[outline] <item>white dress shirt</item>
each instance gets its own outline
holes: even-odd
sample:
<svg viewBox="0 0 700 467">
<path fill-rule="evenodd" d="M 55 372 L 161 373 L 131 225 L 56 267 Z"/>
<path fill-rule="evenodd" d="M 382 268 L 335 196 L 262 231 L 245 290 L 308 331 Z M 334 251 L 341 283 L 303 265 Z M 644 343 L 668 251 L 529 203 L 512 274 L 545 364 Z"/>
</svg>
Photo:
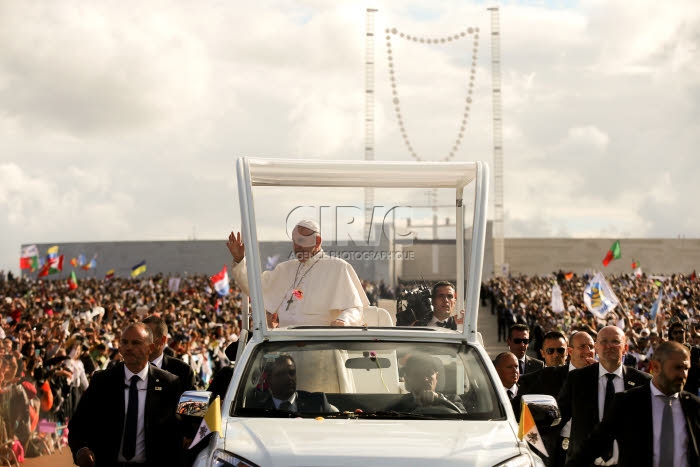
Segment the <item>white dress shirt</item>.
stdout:
<svg viewBox="0 0 700 467">
<path fill-rule="evenodd" d="M 162 369 L 163 362 L 164 358 L 164 353 L 161 353 L 161 355 L 152 361 L 150 362 L 157 367 L 157 368 Z"/>
<path fill-rule="evenodd" d="M 279 407 L 282 402 L 286 401 L 290 402 L 291 406 L 290 410 L 293 412 L 297 412 L 297 403 L 296 405 L 297 394 L 295 391 L 294 394 L 288 399 L 278 399 L 274 397 L 272 398 L 275 406 L 275 408 L 279 410 Z"/>
<path fill-rule="evenodd" d="M 145 440 L 145 407 L 148 379 L 148 364 L 137 374 L 142 381 L 137 382 L 139 407 L 138 407 L 137 430 L 137 437 L 134 457 L 127 462 L 142 463 L 146 461 Z M 134 374 L 125 365 L 125 382 L 124 396 L 125 418 L 128 410 L 129 394 L 129 390 L 131 382 L 131 378 Z M 119 449 L 118 462 L 124 462 L 128 461 L 122 455 L 124 432 L 126 428 L 126 423 L 124 423 L 124 429 L 122 433 L 122 442 Z"/>
<path fill-rule="evenodd" d="M 684 416 L 680 402 L 678 393 L 672 394 L 672 410 L 674 430 L 674 452 L 673 465 L 677 467 L 688 467 L 687 448 L 688 450 L 688 436 Z M 667 396 L 656 388 L 653 383 L 650 383 L 652 404 L 653 447 L 653 458 L 652 467 L 658 467 L 659 461 L 661 430 L 662 420 L 665 401 L 661 396 Z"/>
<path fill-rule="evenodd" d="M 606 391 L 608 379 L 607 378 L 608 371 L 599 363 L 598 388 L 598 398 L 599 420 L 603 419 Z M 613 455 L 608 461 L 604 461 L 600 457 L 595 460 L 594 464 L 605 466 L 614 465 L 618 464 L 619 456 L 619 449 L 617 441 L 614 441 L 613 448 Z M 613 379 L 613 383 L 616 393 L 624 391 L 624 382 L 622 366 L 621 364 L 613 373 L 617 376 Z"/>
</svg>

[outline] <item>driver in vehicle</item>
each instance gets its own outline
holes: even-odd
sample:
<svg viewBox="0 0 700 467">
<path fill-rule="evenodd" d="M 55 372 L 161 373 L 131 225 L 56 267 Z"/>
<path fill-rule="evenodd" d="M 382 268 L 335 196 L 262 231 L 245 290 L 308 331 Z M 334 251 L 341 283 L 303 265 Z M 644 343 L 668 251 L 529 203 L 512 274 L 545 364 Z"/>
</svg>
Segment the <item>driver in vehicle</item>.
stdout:
<svg viewBox="0 0 700 467">
<path fill-rule="evenodd" d="M 433 407 L 451 413 L 467 413 L 460 399 L 456 396 L 447 396 L 436 391 L 440 371 L 442 371 L 442 365 L 437 358 L 424 354 L 414 354 L 409 357 L 405 366 L 405 385 L 409 393 L 402 397 L 397 404 L 388 410 L 403 412 L 421 411 Z"/>
<path fill-rule="evenodd" d="M 321 392 L 309 392 L 297 389 L 297 378 L 295 362 L 290 355 L 284 354 L 276 358 L 272 363 L 269 370 L 269 391 L 257 391 L 249 407 L 272 409 L 296 413 L 323 413 L 338 412 L 338 410 L 328 402 L 325 394 Z"/>
</svg>

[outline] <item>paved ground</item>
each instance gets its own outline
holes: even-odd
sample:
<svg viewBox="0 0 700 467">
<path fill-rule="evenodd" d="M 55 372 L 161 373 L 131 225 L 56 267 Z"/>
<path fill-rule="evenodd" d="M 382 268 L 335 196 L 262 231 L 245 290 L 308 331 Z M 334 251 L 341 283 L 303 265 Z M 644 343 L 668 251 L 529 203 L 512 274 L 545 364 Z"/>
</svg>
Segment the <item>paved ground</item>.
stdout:
<svg viewBox="0 0 700 467">
<path fill-rule="evenodd" d="M 60 453 L 55 453 L 51 455 L 31 458 L 25 458 L 25 462 L 22 464 L 22 467 L 68 467 L 73 466 L 72 456 L 69 448 L 65 447 Z"/>
<path fill-rule="evenodd" d="M 485 349 L 492 359 L 501 352 L 508 350 L 507 346 L 505 342 L 498 342 L 497 325 L 497 318 L 495 314 L 491 315 L 491 309 L 490 305 L 480 307 L 477 326 L 478 326 L 478 331 L 481 333 Z"/>
</svg>

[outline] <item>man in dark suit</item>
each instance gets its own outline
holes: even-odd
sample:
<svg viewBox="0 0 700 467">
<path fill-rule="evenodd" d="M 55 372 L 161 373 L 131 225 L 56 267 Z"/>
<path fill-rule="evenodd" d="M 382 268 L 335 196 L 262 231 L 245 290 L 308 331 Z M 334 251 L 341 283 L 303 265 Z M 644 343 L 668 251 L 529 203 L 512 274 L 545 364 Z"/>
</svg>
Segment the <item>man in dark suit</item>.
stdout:
<svg viewBox="0 0 700 467">
<path fill-rule="evenodd" d="M 502 385 L 508 396 L 516 418 L 519 420 L 520 414 L 520 396 L 518 384 L 519 376 L 518 361 L 514 354 L 510 352 L 501 352 L 494 360 L 494 365 Z"/>
<path fill-rule="evenodd" d="M 571 451 L 579 450 L 583 442 L 603 417 L 604 413 L 608 413 L 615 393 L 648 384 L 650 380 L 650 376 L 635 369 L 622 365 L 622 358 L 628 347 L 625 335 L 621 329 L 615 326 L 606 326 L 598 334 L 595 349 L 599 357 L 599 363 L 593 364 L 581 369 L 570 371 L 558 398 L 558 402 L 564 424 L 571 420 L 571 430 L 567 461 L 571 458 Z M 606 465 L 616 465 L 618 458 L 618 449 L 615 442 L 607 447 L 605 455 L 597 462 Z"/>
<path fill-rule="evenodd" d="M 269 369 L 269 391 L 256 391 L 248 401 L 245 407 L 272 409 L 294 413 L 324 413 L 339 412 L 336 408 L 329 404 L 325 394 L 321 392 L 309 392 L 296 389 L 297 383 L 296 364 L 290 355 L 283 354 L 276 358 L 272 363 Z"/>
<path fill-rule="evenodd" d="M 700 400 L 697 396 L 681 390 L 685 382 L 690 364 L 690 356 L 686 347 L 676 342 L 669 341 L 659 345 L 652 358 L 651 367 L 654 376 L 650 385 L 644 385 L 615 395 L 614 402 L 610 412 L 587 440 L 574 450 L 567 466 L 587 466 L 603 451 L 611 439 L 616 439 L 619 446 L 619 466 L 650 467 L 689 467 L 699 465 L 700 457 L 698 446 L 700 439 Z"/>
<path fill-rule="evenodd" d="M 179 465 L 182 442 L 175 414 L 179 398 L 179 383 L 176 376 L 149 365 L 148 357 L 153 347 L 153 337 L 149 327 L 141 323 L 134 323 L 125 328 L 120 337 L 119 349 L 124 361 L 108 369 L 94 374 L 69 423 L 69 443 L 76 465 L 83 467 L 103 466 L 112 467 L 128 464 L 149 466 L 164 465 Z"/>
<path fill-rule="evenodd" d="M 453 284 L 447 281 L 440 281 L 433 286 L 432 291 L 433 316 L 427 325 L 433 327 L 443 327 L 456 331 L 458 327 L 457 317 L 453 315 L 456 302 L 456 290 Z"/>
<path fill-rule="evenodd" d="M 541 347 L 539 353 L 542 357 L 545 363 L 545 367 L 554 367 L 565 366 L 568 354 L 568 343 L 565 335 L 559 331 L 555 330 L 544 334 Z"/>
<path fill-rule="evenodd" d="M 402 412 L 412 412 L 465 413 L 466 411 L 460 399 L 455 395 L 449 397 L 437 391 L 437 387 L 442 365 L 438 359 L 427 354 L 417 353 L 409 356 L 404 367 L 404 374 L 405 386 L 409 393 L 405 395 L 393 406 L 387 410 Z"/>
<path fill-rule="evenodd" d="M 510 352 L 514 354 L 518 360 L 519 364 L 519 372 L 521 376 L 524 374 L 533 372 L 544 368 L 544 362 L 530 357 L 526 355 L 527 349 L 530 341 L 529 336 L 529 328 L 524 324 L 514 324 L 509 328 L 509 332 L 507 342 Z"/>
<path fill-rule="evenodd" d="M 594 342 L 589 333 L 582 331 L 572 333 L 567 350 L 570 360 L 567 365 L 559 366 L 548 366 L 539 371 L 521 376 L 519 383 L 519 394 L 546 394 L 556 398 L 559 394 L 570 371 L 582 368 L 595 363 L 594 354 Z M 564 465 L 570 436 L 571 422 L 550 428 L 542 427 L 540 433 L 549 455 L 542 458 L 548 467 L 560 467 Z"/>
<path fill-rule="evenodd" d="M 149 356 L 149 361 L 157 367 L 173 374 L 178 377 L 181 385 L 182 392 L 189 390 L 194 390 L 196 385 L 196 379 L 193 368 L 188 364 L 177 358 L 164 354 L 163 350 L 167 342 L 168 329 L 167 325 L 163 319 L 155 315 L 151 315 L 142 320 L 152 331 L 154 339 L 154 349 Z"/>
</svg>

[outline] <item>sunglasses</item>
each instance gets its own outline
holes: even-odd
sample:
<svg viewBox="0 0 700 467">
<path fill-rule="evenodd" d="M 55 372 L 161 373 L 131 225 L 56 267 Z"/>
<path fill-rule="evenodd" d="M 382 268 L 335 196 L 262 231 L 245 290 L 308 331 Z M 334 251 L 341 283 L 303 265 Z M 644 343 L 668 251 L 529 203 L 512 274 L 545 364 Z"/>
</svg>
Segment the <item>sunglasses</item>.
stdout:
<svg viewBox="0 0 700 467">
<path fill-rule="evenodd" d="M 552 355 L 556 352 L 562 355 L 565 353 L 566 349 L 564 347 L 560 347 L 558 348 L 549 348 L 545 349 L 545 351 L 548 355 Z"/>
<path fill-rule="evenodd" d="M 513 338 L 513 342 L 516 344 L 529 344 L 529 339 L 525 338 Z"/>
</svg>

